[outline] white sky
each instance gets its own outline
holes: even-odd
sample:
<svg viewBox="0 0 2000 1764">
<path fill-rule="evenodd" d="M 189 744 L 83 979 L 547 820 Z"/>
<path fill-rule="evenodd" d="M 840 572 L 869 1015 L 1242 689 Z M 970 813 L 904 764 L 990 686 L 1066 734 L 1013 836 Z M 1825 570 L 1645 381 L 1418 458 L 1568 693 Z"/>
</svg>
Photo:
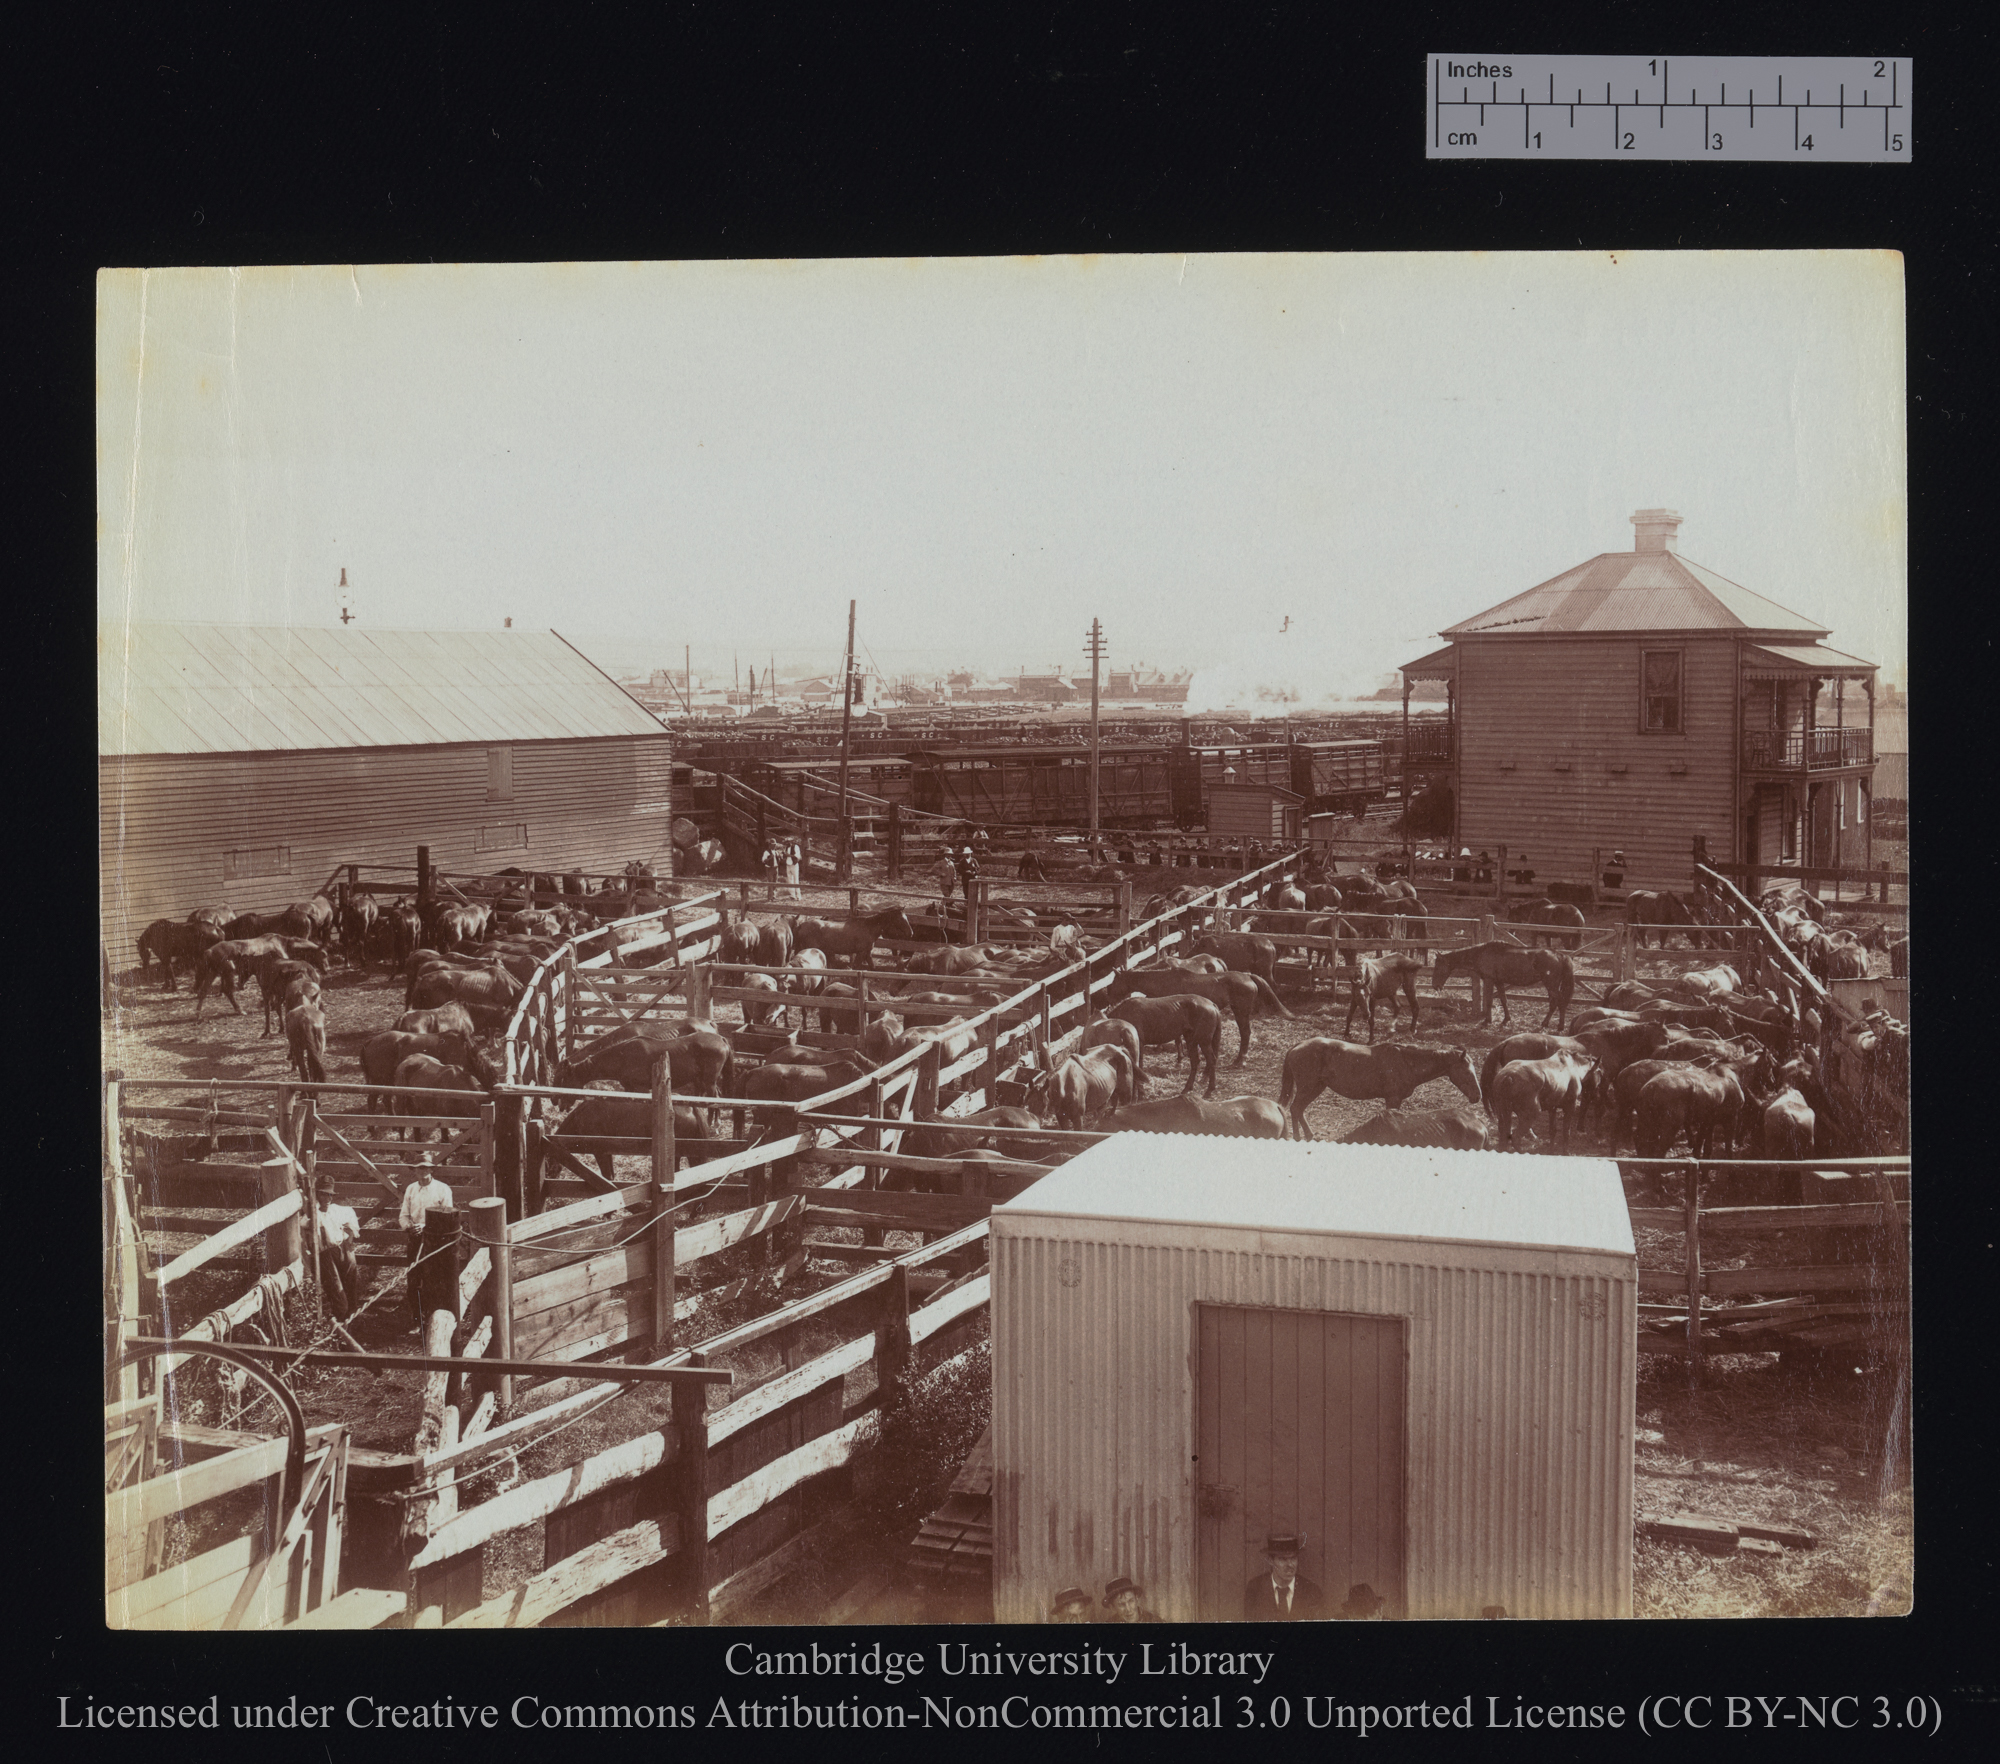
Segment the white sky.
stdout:
<svg viewBox="0 0 2000 1764">
<path fill-rule="evenodd" d="M 1902 272 L 1894 253 L 1689 253 L 1151 257 L 107 271 L 99 279 L 100 617 L 334 623 L 343 566 L 357 617 L 383 627 L 558 627 L 607 661 L 717 668 L 816 647 L 836 666 L 848 597 L 877 658 L 1083 670 L 1082 629 L 1101 615 L 1115 665 L 1192 666 L 1364 691 L 1451 623 L 1603 551 L 1630 549 L 1635 508 L 1676 507 L 1683 554 L 1831 627 L 1833 644 L 1899 670 L 1905 660 L 1905 477 Z"/>
</svg>

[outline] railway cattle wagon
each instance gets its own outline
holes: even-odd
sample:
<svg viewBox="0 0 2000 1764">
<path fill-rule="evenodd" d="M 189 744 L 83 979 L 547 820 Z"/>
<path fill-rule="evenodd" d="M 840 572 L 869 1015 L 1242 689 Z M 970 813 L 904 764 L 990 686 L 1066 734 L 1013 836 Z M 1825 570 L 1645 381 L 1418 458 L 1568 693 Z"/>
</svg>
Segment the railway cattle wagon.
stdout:
<svg viewBox="0 0 2000 1764">
<path fill-rule="evenodd" d="M 1089 747 L 1067 744 L 1058 746 L 978 746 L 918 749 L 910 753 L 912 802 L 917 809 L 977 825 L 1087 825 L 1089 816 Z M 1142 827 L 1174 821 L 1176 805 L 1171 748 L 1104 748 L 1100 750 L 1099 815 L 1101 826 Z"/>
<path fill-rule="evenodd" d="M 1296 743 L 1291 750 L 1291 790 L 1305 800 L 1308 813 L 1334 812 L 1354 814 L 1386 799 L 1387 767 L 1384 743 L 1375 739 Z"/>
<path fill-rule="evenodd" d="M 266 912 L 309 897 L 343 863 L 410 865 L 420 843 L 445 872 L 619 870 L 630 859 L 655 859 L 668 848 L 672 817 L 671 738 L 651 714 L 557 634 L 137 624 L 104 628 L 99 650 L 101 921 L 114 968 L 129 960 L 133 937 L 154 917 L 180 918 L 199 906 Z"/>
<path fill-rule="evenodd" d="M 1265 1540 L 1275 1532 L 1303 1537 L 1300 1577 L 1320 1587 L 1329 1616 L 1365 1586 L 1388 1617 L 1622 1618 L 1631 1615 L 1637 1273 L 1632 1232 L 1617 1167 L 1608 1160 L 1125 1133 L 1096 1144 L 991 1213 L 994 1612 L 999 1622 L 1042 1622 L 1057 1589 L 1132 1576 L 1166 1622 L 1264 1616 Z"/>
</svg>

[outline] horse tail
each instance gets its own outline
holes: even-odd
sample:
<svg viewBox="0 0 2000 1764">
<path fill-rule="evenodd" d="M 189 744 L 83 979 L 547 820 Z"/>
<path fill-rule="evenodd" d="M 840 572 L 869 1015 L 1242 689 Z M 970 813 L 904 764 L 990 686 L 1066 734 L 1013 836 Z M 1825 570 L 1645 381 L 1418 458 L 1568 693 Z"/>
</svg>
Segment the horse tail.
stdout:
<svg viewBox="0 0 2000 1764">
<path fill-rule="evenodd" d="M 1282 1066 L 1280 1094 L 1278 1100 L 1281 1106 L 1289 1105 L 1298 1087 L 1297 1077 L 1294 1066 L 1294 1056 L 1298 1050 L 1294 1049 L 1286 1053 Z"/>
<path fill-rule="evenodd" d="M 1296 1015 L 1288 1009 L 1268 982 L 1261 975 L 1252 975 L 1260 1000 L 1268 1002 L 1281 1016 L 1290 1017 Z"/>
</svg>

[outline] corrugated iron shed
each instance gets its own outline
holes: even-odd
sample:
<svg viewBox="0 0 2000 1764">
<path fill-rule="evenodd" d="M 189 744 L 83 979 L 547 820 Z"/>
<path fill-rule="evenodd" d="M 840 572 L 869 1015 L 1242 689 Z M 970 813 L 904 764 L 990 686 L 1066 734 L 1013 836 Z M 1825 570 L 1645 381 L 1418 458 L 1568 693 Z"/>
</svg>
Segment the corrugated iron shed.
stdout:
<svg viewBox="0 0 2000 1764">
<path fill-rule="evenodd" d="M 99 629 L 100 756 L 305 750 L 660 735 L 663 726 L 602 671 L 553 632 L 407 631 L 139 623 Z"/>
<path fill-rule="evenodd" d="M 1673 552 L 1634 551 L 1603 554 L 1444 630 L 1444 636 L 1674 630 L 1753 631 L 1824 637 L 1827 629 Z"/>
</svg>

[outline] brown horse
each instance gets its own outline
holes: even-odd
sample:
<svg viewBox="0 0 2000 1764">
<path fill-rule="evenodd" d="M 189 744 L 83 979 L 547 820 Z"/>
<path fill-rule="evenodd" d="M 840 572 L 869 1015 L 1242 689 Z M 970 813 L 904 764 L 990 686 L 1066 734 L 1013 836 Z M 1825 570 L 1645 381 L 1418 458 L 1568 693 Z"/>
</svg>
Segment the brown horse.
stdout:
<svg viewBox="0 0 2000 1764">
<path fill-rule="evenodd" d="M 1105 1124 L 1113 1131 L 1137 1131 L 1243 1137 L 1285 1138 L 1286 1123 L 1283 1109 L 1265 1097 L 1241 1096 L 1214 1102 L 1185 1096 L 1134 1103 L 1113 1110 Z"/>
<path fill-rule="evenodd" d="M 1475 996 L 1483 1000 L 1482 1024 L 1491 1020 L 1493 996 L 1498 995 L 1503 1023 L 1510 1023 L 1506 993 L 1508 986 L 1542 985 L 1548 1000 L 1543 1027 L 1552 1021 L 1559 1031 L 1566 1017 L 1574 986 L 1574 968 L 1569 958 L 1546 949 L 1529 950 L 1502 940 L 1441 951 L 1433 971 L 1433 989 L 1441 991 L 1450 980 L 1463 973 L 1474 980 Z"/>
<path fill-rule="evenodd" d="M 1512 922 L 1531 926 L 1551 928 L 1530 932 L 1530 941 L 1540 943 L 1545 940 L 1571 950 L 1579 949 L 1586 920 L 1584 913 L 1576 906 L 1545 898 L 1523 907 Z"/>
<path fill-rule="evenodd" d="M 1704 939 L 1695 927 L 1699 923 L 1695 910 L 1685 898 L 1670 891 L 1633 890 L 1626 896 L 1627 922 L 1632 929 L 1634 945 L 1644 948 L 1649 931 L 1656 933 L 1662 949 L 1676 929 L 1687 936 L 1690 947 L 1705 947 Z"/>
<path fill-rule="evenodd" d="M 1343 1028 L 1344 1035 L 1351 1030 L 1356 1012 L 1365 1012 L 1370 1043 L 1374 1041 L 1374 1016 L 1377 1005 L 1386 997 L 1392 1004 L 1391 1028 L 1394 1033 L 1395 1000 L 1399 994 L 1408 1001 L 1410 1012 L 1410 1030 L 1415 1030 L 1418 1014 L 1417 976 L 1425 969 L 1420 957 L 1400 953 L 1360 959 L 1354 970 L 1348 1012 Z"/>
<path fill-rule="evenodd" d="M 1366 1046 L 1331 1038 L 1313 1038 L 1299 1042 L 1285 1055 L 1279 1102 L 1289 1107 L 1298 1138 L 1313 1139 L 1305 1118 L 1306 1109 L 1325 1089 L 1356 1100 L 1381 1099 L 1392 1109 L 1400 1109 L 1419 1086 L 1438 1077 L 1451 1081 L 1470 1102 L 1478 1103 L 1481 1091 L 1464 1049 L 1431 1048 L 1400 1042 Z"/>
</svg>

